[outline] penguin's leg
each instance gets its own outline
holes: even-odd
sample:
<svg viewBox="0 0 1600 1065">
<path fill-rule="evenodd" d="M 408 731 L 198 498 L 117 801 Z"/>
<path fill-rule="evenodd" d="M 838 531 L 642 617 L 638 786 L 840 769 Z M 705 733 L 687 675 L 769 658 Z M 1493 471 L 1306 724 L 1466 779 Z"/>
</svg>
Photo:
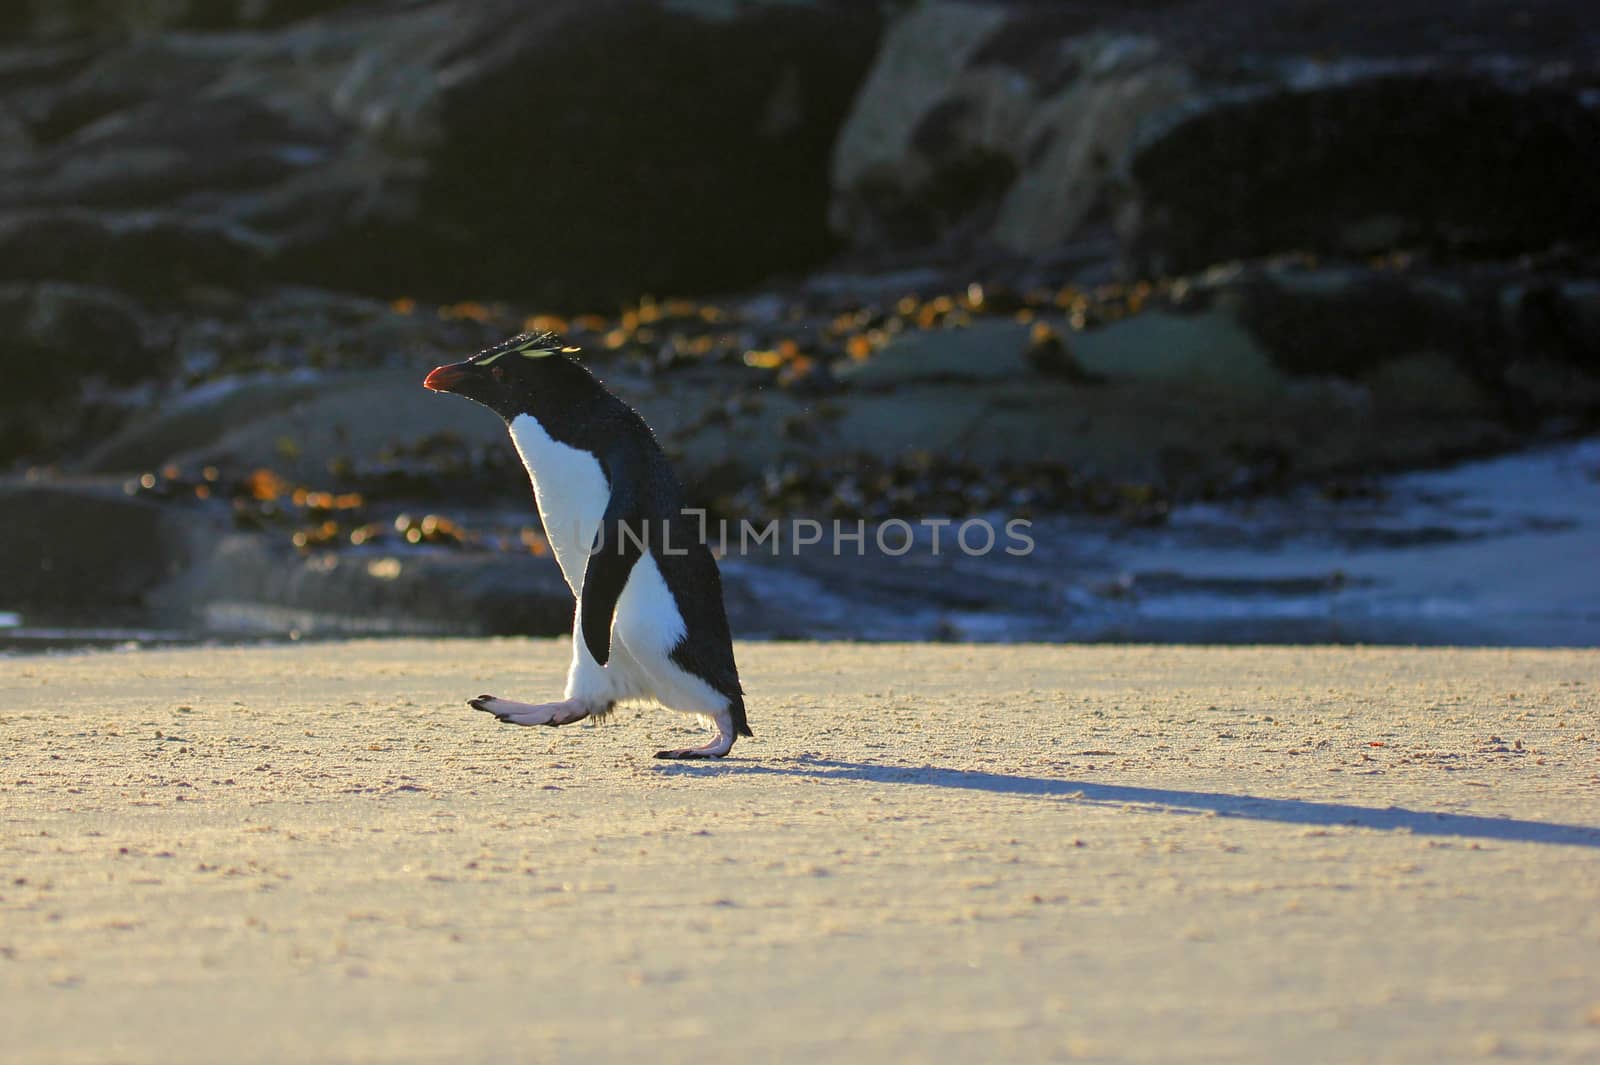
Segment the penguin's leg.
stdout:
<svg viewBox="0 0 1600 1065">
<path fill-rule="evenodd" d="M 572 641 L 572 657 L 564 693 L 566 702 L 586 706 L 590 715 L 605 716 L 622 694 L 617 689 L 610 671 L 597 662 L 585 641 L 582 630 L 582 605 L 580 599 L 574 614 Z"/>
<path fill-rule="evenodd" d="M 537 725 L 558 726 L 576 722 L 596 713 L 582 700 L 569 699 L 558 702 L 542 704 L 531 704 L 499 698 L 491 695 L 482 695 L 467 702 L 472 708 L 492 714 L 502 722 L 528 726 Z"/>
<path fill-rule="evenodd" d="M 730 711 L 725 707 L 721 712 L 708 715 L 714 723 L 717 730 L 716 738 L 699 747 L 659 750 L 653 756 L 659 759 L 674 759 L 679 760 L 724 757 L 731 749 L 735 740 L 735 732 Z"/>
<path fill-rule="evenodd" d="M 538 725 L 557 726 L 568 724 L 590 717 L 602 718 L 609 714 L 618 696 L 608 672 L 593 659 L 582 638 L 580 617 L 574 617 L 573 656 L 568 675 L 564 700 L 534 705 L 489 695 L 482 695 L 468 702 L 473 708 L 492 714 L 502 722 L 528 726 Z"/>
</svg>

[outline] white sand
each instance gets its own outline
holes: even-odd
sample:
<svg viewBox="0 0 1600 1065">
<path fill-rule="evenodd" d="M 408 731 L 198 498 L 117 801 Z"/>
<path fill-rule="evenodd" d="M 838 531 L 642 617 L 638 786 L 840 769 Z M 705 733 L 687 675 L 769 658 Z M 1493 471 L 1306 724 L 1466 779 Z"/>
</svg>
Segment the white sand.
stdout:
<svg viewBox="0 0 1600 1065">
<path fill-rule="evenodd" d="M 566 649 L 551 641 L 361 643 L 252 650 L 194 650 L 0 660 L 0 1062 L 911 1061 L 1349 1062 L 1600 1061 L 1600 653 L 1583 652 L 773 645 L 740 647 L 757 739 L 720 764 L 654 762 L 652 750 L 694 738 L 675 714 L 627 710 L 612 725 L 554 730 L 504 727 L 461 703 L 481 691 L 535 699 L 558 691 Z"/>
</svg>

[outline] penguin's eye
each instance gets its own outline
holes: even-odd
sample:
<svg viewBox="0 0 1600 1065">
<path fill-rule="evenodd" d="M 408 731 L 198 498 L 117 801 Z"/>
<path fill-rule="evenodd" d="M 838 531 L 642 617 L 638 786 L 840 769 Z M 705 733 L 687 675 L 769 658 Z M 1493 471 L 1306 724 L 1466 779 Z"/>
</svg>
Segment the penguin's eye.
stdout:
<svg viewBox="0 0 1600 1065">
<path fill-rule="evenodd" d="M 491 372 L 495 379 L 502 382 L 505 378 L 505 371 L 503 367 L 499 366 L 493 366 Z"/>
</svg>

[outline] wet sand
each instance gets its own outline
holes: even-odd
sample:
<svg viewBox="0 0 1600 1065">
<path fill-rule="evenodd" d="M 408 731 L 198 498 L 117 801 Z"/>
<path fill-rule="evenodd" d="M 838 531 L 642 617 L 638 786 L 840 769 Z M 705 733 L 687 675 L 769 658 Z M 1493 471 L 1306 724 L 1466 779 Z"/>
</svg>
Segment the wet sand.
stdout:
<svg viewBox="0 0 1600 1065">
<path fill-rule="evenodd" d="M 564 673 L 565 641 L 385 642 L 0 658 L 0 1061 L 32 1062 L 857 1061 L 1355 1062 L 1600 1062 L 1600 653 L 1561 651 L 763 644 L 739 647 L 757 737 L 717 764 L 660 763 L 651 752 L 697 738 L 687 720 L 657 709 L 623 710 L 609 725 L 519 730 L 464 707 L 480 691 L 530 699 L 556 695 Z"/>
</svg>

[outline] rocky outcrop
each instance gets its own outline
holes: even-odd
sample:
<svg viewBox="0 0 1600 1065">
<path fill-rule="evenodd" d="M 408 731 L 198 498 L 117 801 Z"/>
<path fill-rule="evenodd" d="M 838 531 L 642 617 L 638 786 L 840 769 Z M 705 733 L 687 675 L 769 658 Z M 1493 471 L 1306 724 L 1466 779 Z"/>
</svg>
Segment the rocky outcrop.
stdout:
<svg viewBox="0 0 1600 1065">
<path fill-rule="evenodd" d="M 593 304 L 648 290 L 731 286 L 816 263 L 825 253 L 826 152 L 874 48 L 878 17 L 873 6 L 838 2 L 730 4 L 645 0 L 341 4 L 308 0 L 228 4 L 121 4 L 108 2 L 8 7 L 8 18 L 36 43 L 0 52 L 0 261 L 7 276 L 99 283 L 171 302 L 196 287 L 288 279 L 386 295 L 517 296 Z"/>
<path fill-rule="evenodd" d="M 1026 62 L 1042 42 L 1017 39 L 1014 22 L 1026 16 L 1004 5 L 940 2 L 921 5 L 895 24 L 835 148 L 831 173 L 836 192 L 829 214 L 836 231 L 859 247 L 912 247 L 987 239 L 1024 254 L 1048 249 L 1073 235 L 1104 202 L 1115 164 L 1125 156 L 1141 118 L 1179 103 L 1192 80 L 1188 70 L 1153 39 L 1125 34 L 1091 32 L 1050 42 L 1059 47 L 1043 67 Z"/>
<path fill-rule="evenodd" d="M 989 3 L 942 0 L 917 6 L 895 22 L 834 150 L 830 219 L 840 236 L 862 250 L 989 246 L 1030 257 L 1096 232 L 1116 231 L 1124 270 L 1135 276 L 1189 272 L 1217 262 L 1294 250 L 1358 256 L 1400 247 L 1476 256 L 1500 256 L 1600 238 L 1600 195 L 1589 178 L 1600 159 L 1600 124 L 1593 103 L 1598 33 L 1580 3 L 1547 4 L 1535 19 L 1518 4 L 1497 0 L 1447 12 L 1417 0 L 1336 9 L 1314 0 L 1268 3 L 1201 0 L 1146 5 Z"/>
</svg>

